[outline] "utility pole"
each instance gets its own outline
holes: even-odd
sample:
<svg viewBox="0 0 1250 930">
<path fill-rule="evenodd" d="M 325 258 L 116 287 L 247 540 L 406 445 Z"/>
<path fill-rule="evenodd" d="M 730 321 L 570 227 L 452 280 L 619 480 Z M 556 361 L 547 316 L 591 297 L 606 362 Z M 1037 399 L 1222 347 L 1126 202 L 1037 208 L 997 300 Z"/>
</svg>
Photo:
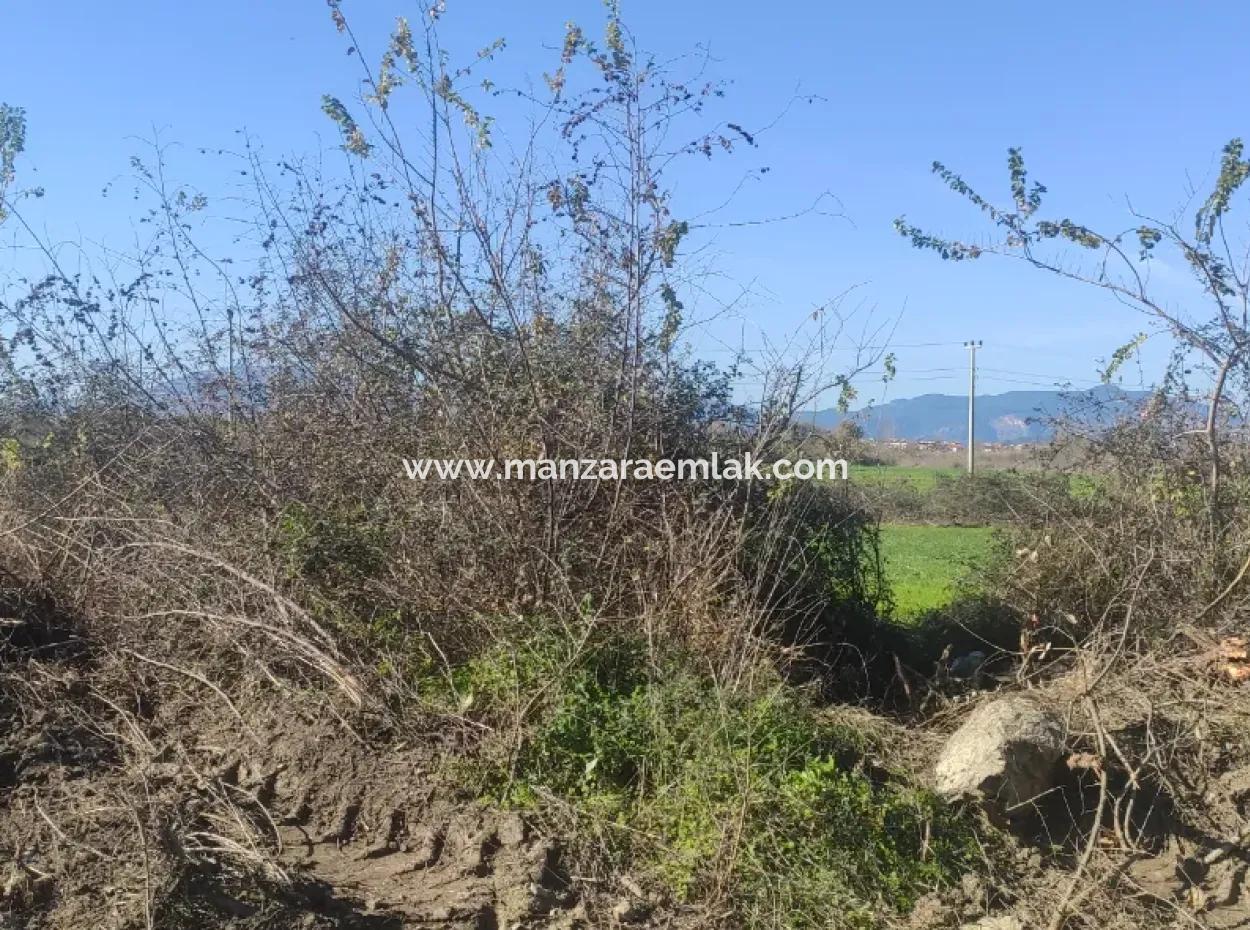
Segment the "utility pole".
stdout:
<svg viewBox="0 0 1250 930">
<path fill-rule="evenodd" d="M 979 340 L 969 340 L 964 344 L 969 351 L 969 384 L 968 407 L 967 454 L 967 468 L 969 476 L 975 475 L 975 429 L 974 425 L 975 409 L 976 377 L 976 351 L 983 343 Z"/>
</svg>

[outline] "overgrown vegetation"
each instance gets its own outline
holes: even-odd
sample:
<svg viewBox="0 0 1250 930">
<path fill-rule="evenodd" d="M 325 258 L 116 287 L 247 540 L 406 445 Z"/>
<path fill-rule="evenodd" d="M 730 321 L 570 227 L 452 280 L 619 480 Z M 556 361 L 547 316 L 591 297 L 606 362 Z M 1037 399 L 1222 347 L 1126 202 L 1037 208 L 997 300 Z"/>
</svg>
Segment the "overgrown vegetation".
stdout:
<svg viewBox="0 0 1250 930">
<path fill-rule="evenodd" d="M 1205 866 L 1244 852 L 1245 650 L 1250 539 L 1246 508 L 1247 271 L 1224 226 L 1248 174 L 1239 142 L 1230 144 L 1191 238 L 1152 220 L 1119 237 L 1037 217 L 1044 189 L 1028 183 L 1019 152 L 1008 160 L 1014 209 L 997 209 L 939 164 L 938 174 L 1006 234 L 1002 247 L 969 246 L 899 224 L 914 245 L 957 260 L 1001 250 L 1134 301 L 1205 361 L 1188 389 L 1182 351 L 1154 402 L 1135 420 L 1079 437 L 1077 478 L 1050 471 L 849 482 L 408 481 L 399 459 L 774 457 L 828 439 L 793 427 L 796 412 L 829 391 L 849 405 L 857 373 L 894 363 L 863 320 L 864 346 L 848 345 L 836 300 L 815 311 L 809 347 L 757 372 L 759 402 L 741 403 L 732 386 L 742 367 L 703 364 L 684 348 L 704 229 L 677 212 L 672 165 L 759 144 L 722 109 L 722 85 L 641 51 L 611 3 L 600 39 L 570 23 L 542 95 L 512 128 L 492 120 L 494 42 L 461 65 L 439 44 L 440 3 L 368 55 L 337 0 L 330 19 L 364 69 L 362 99 L 322 101 L 342 141 L 341 161 L 271 164 L 249 143 L 237 156 L 252 199 L 218 214 L 211 194 L 177 185 L 161 148 L 132 164 L 147 241 L 125 260 L 45 243 L 18 182 L 26 130 L 22 111 L 0 107 L 0 218 L 16 218 L 36 263 L 4 281 L 0 322 L 0 804 L 3 914 L 23 927 L 372 925 L 381 920 L 539 926 L 548 918 L 605 926 L 645 910 L 676 926 L 891 927 L 960 893 L 976 912 L 1010 905 L 1038 925 L 1165 926 L 1180 900 L 1121 892 L 1128 861 L 1162 848 L 1140 815 L 1167 800 L 1166 838 L 1195 844 Z M 981 689 L 1020 687 L 1062 705 L 1071 724 L 1069 767 L 1095 779 L 1069 785 L 1066 834 L 1042 838 L 1034 876 L 1020 876 L 1011 844 L 964 805 L 938 801 L 923 785 L 938 740 Z M 1149 296 L 1137 266 L 1170 242 L 1198 273 L 1213 312 L 1194 323 Z M 970 589 L 936 578 L 957 539 L 984 553 L 992 522 L 1007 542 Z M 209 256 L 213 218 L 252 216 L 227 263 Z M 1087 275 L 1038 253 L 1055 241 L 1105 253 Z M 421 897 L 442 856 L 456 897 Z M 516 888 L 492 877 L 506 847 Z M 914 586 L 897 569 L 917 559 Z"/>
<path fill-rule="evenodd" d="M 324 110 L 342 132 L 342 165 L 319 171 L 291 161 L 270 165 L 249 145 L 237 156 L 253 187 L 253 229 L 226 265 L 200 244 L 215 218 L 212 195 L 175 184 L 161 149 L 132 163 L 148 241 L 124 281 L 67 270 L 66 257 L 33 238 L 47 265 L 6 282 L 2 336 L 3 556 L 25 586 L 48 586 L 79 614 L 92 651 L 85 695 L 50 684 L 72 673 L 40 645 L 5 656 L 4 693 L 33 735 L 42 718 L 22 689 L 36 681 L 64 717 L 101 735 L 102 750 L 64 756 L 55 789 L 36 788 L 43 757 L 18 753 L 3 810 L 24 859 L 6 908 L 56 922 L 83 914 L 55 907 L 103 870 L 101 898 L 124 925 L 192 914 L 189 887 L 263 901 L 266 883 L 290 881 L 282 818 L 265 807 L 283 788 L 276 773 L 244 792 L 244 774 L 261 765 L 274 699 L 307 716 L 327 704 L 382 756 L 409 745 L 454 747 L 431 762 L 448 792 L 467 781 L 497 806 L 520 808 L 569 846 L 577 871 L 599 881 L 572 891 L 601 916 L 629 874 L 642 881 L 657 904 L 757 926 L 874 926 L 967 869 L 975 846 L 972 816 L 951 811 L 898 771 L 880 769 L 868 734 L 828 719 L 815 703 L 838 676 L 828 645 L 870 629 L 880 593 L 873 522 L 841 488 L 811 484 L 407 481 L 399 458 L 675 458 L 750 453 L 762 460 L 789 448 L 793 411 L 878 360 L 874 349 L 830 367 L 842 323 L 836 303 L 816 315 L 810 353 L 762 372 L 763 404 L 735 403 L 732 376 L 686 354 L 683 298 L 702 272 L 685 259 L 699 229 L 673 213 L 667 178 L 675 157 L 705 158 L 757 143 L 752 133 L 719 115 L 721 85 L 674 74 L 641 52 L 612 8 L 601 40 L 569 25 L 548 89 L 507 149 L 498 149 L 484 80 L 499 43 L 458 69 L 439 45 L 438 18 L 398 23 L 358 102 L 326 98 Z M 22 147 L 20 118 L 5 110 L 5 185 Z M 232 729 L 225 760 L 199 740 L 219 711 Z M 75 778 L 111 798 L 104 810 L 80 807 Z M 332 2 L 332 24 L 363 54 L 346 14 Z M 338 845 L 370 827 L 345 814 Z M 24 219 L 23 191 L 5 192 L 5 207 Z M 84 246 L 72 264 L 89 269 L 101 259 Z M 163 764 L 177 774 L 155 785 L 146 773 Z M 183 791 L 188 772 L 217 772 Z M 304 799 L 296 821 L 321 815 Z M 405 825 L 387 843 L 412 842 Z"/>
<path fill-rule="evenodd" d="M 502 725 L 499 738 L 484 745 L 476 759 L 455 762 L 458 775 L 501 801 L 550 818 L 594 853 L 602 866 L 631 870 L 664 888 L 677 900 L 732 907 L 749 926 L 826 927 L 829 907 L 838 908 L 844 926 L 877 926 L 880 909 L 905 911 L 923 891 L 952 884 L 978 857 L 975 822 L 870 761 L 884 755 L 883 735 L 864 728 L 865 721 L 821 711 L 808 692 L 794 690 L 765 665 L 753 670 L 749 688 L 728 688 L 702 671 L 694 656 L 673 655 L 655 667 L 644 642 L 632 636 L 614 637 L 586 649 L 570 663 L 562 637 L 546 634 L 486 653 L 453 675 L 455 701 Z M 507 725 L 533 719 L 523 734 Z"/>
</svg>

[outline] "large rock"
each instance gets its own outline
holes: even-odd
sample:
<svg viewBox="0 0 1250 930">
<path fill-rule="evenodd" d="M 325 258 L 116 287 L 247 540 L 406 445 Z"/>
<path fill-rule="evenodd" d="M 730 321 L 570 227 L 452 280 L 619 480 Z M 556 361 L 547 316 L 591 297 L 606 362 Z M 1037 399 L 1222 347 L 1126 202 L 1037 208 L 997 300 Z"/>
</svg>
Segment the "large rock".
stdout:
<svg viewBox="0 0 1250 930">
<path fill-rule="evenodd" d="M 992 812 L 1007 816 L 1023 812 L 1022 808 L 1054 786 L 1057 775 L 1057 764 L 1064 752 L 1064 722 L 1057 712 L 1029 698 L 1016 696 L 991 701 L 978 707 L 948 740 L 936 764 L 935 772 L 938 793 L 949 799 L 972 797 L 983 801 Z"/>
</svg>

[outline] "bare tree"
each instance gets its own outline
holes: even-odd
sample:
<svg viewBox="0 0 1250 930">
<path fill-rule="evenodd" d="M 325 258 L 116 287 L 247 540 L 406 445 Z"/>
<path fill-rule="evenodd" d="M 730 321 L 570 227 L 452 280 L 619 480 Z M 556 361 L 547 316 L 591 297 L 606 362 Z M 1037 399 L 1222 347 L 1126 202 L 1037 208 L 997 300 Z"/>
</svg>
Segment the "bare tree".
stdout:
<svg viewBox="0 0 1250 930">
<path fill-rule="evenodd" d="M 1191 233 L 1184 230 L 1179 219 L 1162 221 L 1130 209 L 1137 225 L 1118 232 L 1099 231 L 1069 219 L 1044 219 L 1040 213 L 1046 188 L 1035 182 L 1030 185 L 1021 150 L 1012 148 L 1007 157 L 1012 206 L 996 206 L 945 165 L 935 161 L 932 170 L 956 193 L 978 208 L 998 230 L 997 237 L 983 244 L 935 236 L 901 218 L 894 225 L 917 248 L 934 251 L 947 261 L 973 260 L 990 253 L 1020 259 L 1039 269 L 1105 290 L 1151 319 L 1174 337 L 1181 351 L 1173 359 L 1173 369 L 1179 369 L 1187 356 L 1196 353 L 1210 370 L 1211 386 L 1200 431 L 1208 447 L 1208 485 L 1213 499 L 1218 500 L 1222 472 L 1220 446 L 1223 403 L 1234 384 L 1243 394 L 1247 386 L 1247 353 L 1250 348 L 1250 235 L 1236 236 L 1226 223 L 1235 198 L 1250 177 L 1250 161 L 1245 160 L 1242 140 L 1234 139 L 1224 147 L 1218 176 L 1206 200 L 1193 212 Z M 1201 308 L 1175 307 L 1151 291 L 1150 261 L 1168 248 L 1192 271 L 1206 299 Z M 1104 376 L 1108 379 L 1145 338 L 1137 337 L 1115 353 Z M 1092 264 L 1071 260 L 1060 247 L 1073 246 L 1098 254 Z"/>
</svg>

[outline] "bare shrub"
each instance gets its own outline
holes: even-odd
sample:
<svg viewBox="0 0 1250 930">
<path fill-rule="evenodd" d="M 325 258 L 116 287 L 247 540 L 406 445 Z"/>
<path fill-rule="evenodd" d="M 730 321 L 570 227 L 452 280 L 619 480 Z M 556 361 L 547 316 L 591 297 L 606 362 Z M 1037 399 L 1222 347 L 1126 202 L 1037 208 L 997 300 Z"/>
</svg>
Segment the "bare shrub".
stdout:
<svg viewBox="0 0 1250 930">
<path fill-rule="evenodd" d="M 501 143 L 478 99 L 494 45 L 461 70 L 447 64 L 433 20 L 418 34 L 399 23 L 358 107 L 327 97 L 324 110 L 343 132 L 344 158 L 331 167 L 269 162 L 249 140 L 236 156 L 251 189 L 220 212 L 206 194 L 175 184 L 163 147 L 132 163 L 150 240 L 124 260 L 30 240 L 45 262 L 39 277 L 9 282 L 0 323 L 0 554 L 23 584 L 53 588 L 83 621 L 89 670 L 28 656 L 4 665 L 5 713 L 26 714 L 33 740 L 48 732 L 50 707 L 99 739 L 101 759 L 56 770 L 99 788 L 101 805 L 85 805 L 71 786 L 46 794 L 24 783 L 6 799 L 5 821 L 27 831 L 12 846 L 24 908 L 54 884 L 84 907 L 65 920 L 112 907 L 120 925 L 163 926 L 195 879 L 283 883 L 278 834 L 259 793 L 204 767 L 226 757 L 194 739 L 207 720 L 224 721 L 228 739 L 263 745 L 254 710 L 277 695 L 296 713 L 341 719 L 359 740 L 431 736 L 462 749 L 482 743 L 498 726 L 455 683 L 475 659 L 524 640 L 538 626 L 558 630 L 559 664 L 514 710 L 515 746 L 521 747 L 568 671 L 603 637 L 636 636 L 656 672 L 674 650 L 697 656 L 717 685 L 749 695 L 761 665 L 784 665 L 813 642 L 837 643 L 843 621 L 875 602 L 871 533 L 853 503 L 831 489 L 728 482 L 406 480 L 400 459 L 682 459 L 749 452 L 764 460 L 786 445 L 793 412 L 876 361 L 875 350 L 857 353 L 848 371 L 827 364 L 844 322 L 836 302 L 819 314 L 810 345 L 764 371 L 762 400 L 748 405 L 734 395 L 734 373 L 697 362 L 683 346 L 692 325 L 683 302 L 700 287 L 701 269 L 684 260 L 695 225 L 678 217 L 668 190 L 670 163 L 756 144 L 753 134 L 730 122 L 701 129 L 704 110 L 722 94 L 697 59 L 688 78 L 641 54 L 613 10 L 601 45 L 573 26 L 527 132 Z M 110 876 L 96 900 L 65 875 Z M 236 256 L 217 255 L 221 219 L 233 222 Z M 57 850 L 57 862 L 22 858 L 29 849 Z M 334 24 L 357 44 L 336 2 Z"/>
</svg>

